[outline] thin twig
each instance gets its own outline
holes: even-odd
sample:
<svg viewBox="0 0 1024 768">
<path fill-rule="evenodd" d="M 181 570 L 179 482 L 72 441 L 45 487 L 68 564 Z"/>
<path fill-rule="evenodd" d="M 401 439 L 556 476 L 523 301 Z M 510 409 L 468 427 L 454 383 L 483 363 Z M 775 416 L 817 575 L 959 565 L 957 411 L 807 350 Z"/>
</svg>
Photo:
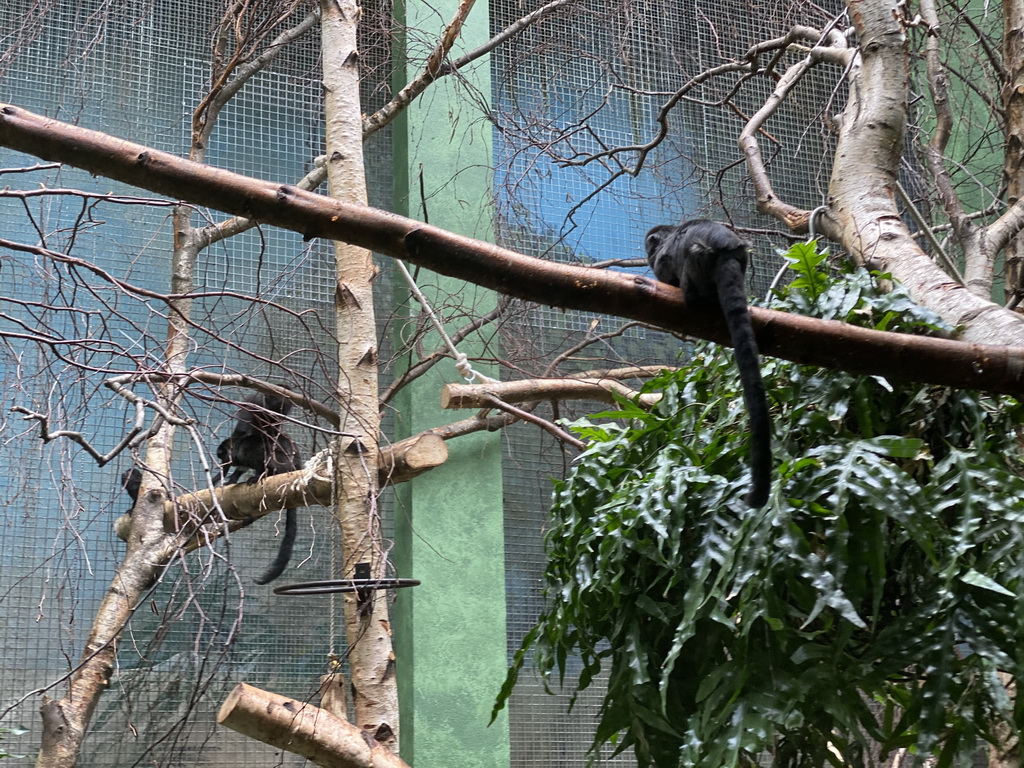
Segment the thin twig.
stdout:
<svg viewBox="0 0 1024 768">
<path fill-rule="evenodd" d="M 21 406 L 11 406 L 10 411 L 22 414 L 25 421 L 38 421 L 40 432 L 40 438 L 44 444 L 60 438 L 66 438 L 78 444 L 91 456 L 96 460 L 98 466 L 102 467 L 130 446 L 139 442 L 153 432 L 156 425 L 148 430 L 144 429 L 144 410 L 139 402 L 136 402 L 137 410 L 136 423 L 111 451 L 105 454 L 101 453 L 85 438 L 81 432 L 61 429 L 51 432 L 49 426 L 49 417 L 45 414 L 28 410 Z M 135 438 L 145 431 L 139 441 Z"/>
<path fill-rule="evenodd" d="M 486 398 L 497 409 L 513 415 L 522 420 L 535 424 L 551 434 L 560 441 L 568 443 L 579 450 L 583 450 L 587 447 L 582 441 L 561 429 L 556 425 L 534 414 L 502 401 L 498 397 L 490 396 Z"/>
</svg>

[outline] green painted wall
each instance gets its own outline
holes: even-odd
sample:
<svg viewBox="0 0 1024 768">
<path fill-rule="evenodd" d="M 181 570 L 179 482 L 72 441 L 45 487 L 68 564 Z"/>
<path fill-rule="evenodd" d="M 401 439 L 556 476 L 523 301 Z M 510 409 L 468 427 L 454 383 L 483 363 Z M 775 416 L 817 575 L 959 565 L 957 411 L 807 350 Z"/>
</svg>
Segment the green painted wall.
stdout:
<svg viewBox="0 0 1024 768">
<path fill-rule="evenodd" d="M 448 442 L 450 457 L 447 464 L 397 488 L 395 561 L 399 575 L 420 579 L 422 586 L 399 592 L 393 613 L 401 712 L 401 750 L 403 759 L 421 767 L 508 766 L 509 738 L 506 716 L 488 728 L 491 707 L 506 672 L 505 595 L 500 436 L 482 432 Z M 395 212 L 479 239 L 492 240 L 492 150 L 490 126 L 467 99 L 467 85 L 448 77 L 431 86 L 400 118 L 395 129 Z M 395 400 L 397 439 L 470 414 L 440 409 L 440 389 L 445 383 L 462 381 L 451 362 L 444 362 L 408 388 Z M 495 296 L 474 286 L 422 271 L 418 281 L 425 293 L 441 305 L 454 295 L 477 315 L 494 308 Z M 414 0 L 395 9 L 399 24 L 422 32 L 415 36 L 434 41 L 458 4 L 450 0 L 428 6 Z M 459 44 L 466 51 L 488 40 L 488 4 L 476 3 Z M 478 98 L 490 98 L 490 65 L 485 59 L 470 71 L 462 71 Z M 404 302 L 409 295 L 402 277 L 395 275 L 396 299 Z M 411 67 L 397 77 L 396 90 L 419 72 Z M 411 48 L 412 61 L 424 62 L 428 50 Z M 405 40 L 396 39 L 396 62 L 403 61 Z M 472 355 L 472 339 L 459 349 Z M 433 336 L 425 348 L 433 349 L 438 337 Z"/>
</svg>

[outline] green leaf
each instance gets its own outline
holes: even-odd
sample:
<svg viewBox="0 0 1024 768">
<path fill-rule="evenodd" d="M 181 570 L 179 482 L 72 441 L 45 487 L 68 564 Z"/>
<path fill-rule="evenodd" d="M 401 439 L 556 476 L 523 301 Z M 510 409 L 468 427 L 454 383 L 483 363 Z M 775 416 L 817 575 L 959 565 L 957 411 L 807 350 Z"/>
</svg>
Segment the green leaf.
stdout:
<svg viewBox="0 0 1024 768">
<path fill-rule="evenodd" d="M 802 292 L 814 300 L 827 288 L 827 278 L 821 267 L 827 261 L 827 251 L 817 252 L 817 240 L 794 244 L 785 257 L 789 264 L 790 269 L 798 275 L 790 282 L 789 290 Z"/>
<path fill-rule="evenodd" d="M 865 441 L 860 441 L 859 445 L 868 450 L 872 450 L 881 455 L 897 458 L 914 458 L 920 454 L 924 446 L 924 441 L 918 438 L 914 438 L 891 435 L 884 435 Z"/>
<path fill-rule="evenodd" d="M 965 573 L 961 574 L 960 578 L 964 583 L 1010 597 L 1017 597 L 1014 592 L 1004 587 L 994 580 L 973 569 L 968 569 Z"/>
</svg>

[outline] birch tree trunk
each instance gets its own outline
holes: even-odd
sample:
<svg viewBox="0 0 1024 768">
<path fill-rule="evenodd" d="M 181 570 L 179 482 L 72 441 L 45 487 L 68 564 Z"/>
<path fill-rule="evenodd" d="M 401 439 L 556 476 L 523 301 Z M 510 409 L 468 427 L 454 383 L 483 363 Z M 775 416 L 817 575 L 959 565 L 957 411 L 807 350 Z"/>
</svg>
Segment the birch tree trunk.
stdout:
<svg viewBox="0 0 1024 768">
<path fill-rule="evenodd" d="M 1004 132 L 1004 171 L 1007 188 L 1007 204 L 1012 206 L 1024 198 L 1024 3 L 1020 0 L 1004 0 L 1002 5 L 1004 17 L 1003 58 L 1005 77 L 1002 89 L 1002 100 L 1005 117 Z M 1017 235 L 1010 240 L 1005 250 L 1005 295 L 1007 300 L 1020 294 L 1024 286 L 1024 237 Z"/>
<path fill-rule="evenodd" d="M 357 437 L 340 441 L 335 463 L 335 508 L 341 525 L 346 577 L 353 578 L 358 564 L 366 564 L 373 579 L 385 577 L 386 561 L 381 547 L 377 478 L 379 430 L 376 328 L 371 284 L 377 272 L 369 250 L 336 241 L 336 275 L 335 312 L 339 367 L 338 394 L 341 431 Z M 362 122 L 359 95 L 359 56 L 356 37 L 360 10 L 355 0 L 322 0 L 322 42 L 326 116 L 327 167 L 330 196 L 343 202 L 367 205 L 362 146 Z M 383 595 L 371 592 L 369 598 L 361 603 L 356 592 L 347 594 L 344 605 L 356 724 L 375 739 L 398 751 L 398 700 L 387 608 Z"/>
<path fill-rule="evenodd" d="M 829 191 L 831 202 L 823 228 L 861 263 L 893 274 L 895 278 L 908 287 L 915 299 L 931 308 L 952 324 L 963 327 L 960 340 L 979 343 L 1018 343 L 1024 332 L 1024 318 L 1010 313 L 955 282 L 928 257 L 910 235 L 895 201 L 896 178 L 903 146 L 908 86 L 908 69 L 906 43 L 902 21 L 891 0 L 868 0 L 848 6 L 861 43 L 858 60 L 849 69 L 850 98 L 839 120 L 840 131 Z"/>
<path fill-rule="evenodd" d="M 145 463 L 148 471 L 143 472 L 138 502 L 134 505 L 125 556 L 99 606 L 78 667 L 72 676 L 67 693 L 59 700 L 44 699 L 40 709 L 44 731 L 36 768 L 70 768 L 77 764 L 80 751 L 100 697 L 106 689 L 113 671 L 121 635 L 136 606 L 155 581 L 160 571 L 177 553 L 181 542 L 177 536 L 166 533 L 163 524 L 163 501 L 166 497 L 176 428 L 173 422 L 165 420 L 146 444 Z M 199 248 L 190 221 L 192 207 L 185 205 L 175 207 L 173 219 L 173 249 L 171 259 L 171 294 L 185 297 L 193 291 L 195 263 Z M 186 371 L 189 345 L 192 299 L 176 298 L 169 302 L 165 373 L 180 374 Z M 178 379 L 172 375 L 157 388 L 157 401 L 166 413 L 175 414 L 183 391 Z M 189 159 L 202 163 L 205 159 L 205 142 L 194 133 Z"/>
</svg>

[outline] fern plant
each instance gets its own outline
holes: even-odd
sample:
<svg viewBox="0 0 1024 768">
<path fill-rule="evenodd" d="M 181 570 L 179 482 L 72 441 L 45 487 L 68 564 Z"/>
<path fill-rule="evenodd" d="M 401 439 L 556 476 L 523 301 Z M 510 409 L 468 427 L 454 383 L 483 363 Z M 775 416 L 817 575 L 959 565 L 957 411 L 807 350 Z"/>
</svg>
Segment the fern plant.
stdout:
<svg viewBox="0 0 1024 768">
<path fill-rule="evenodd" d="M 547 546 L 546 607 L 517 654 L 495 709 L 501 708 L 531 651 L 547 681 L 556 672 L 564 683 L 568 660 L 583 670 L 569 684 L 581 692 L 602 672 L 608 679 L 593 749 L 607 743 L 634 751 L 640 766 L 722 768 L 768 762 L 775 766 L 867 765 L 876 753 L 907 747 L 918 756 L 935 755 L 941 766 L 964 765 L 981 741 L 1019 732 L 1023 717 L 996 673 L 1019 675 L 1024 661 L 1024 485 L 1017 459 L 1021 407 L 1013 400 L 972 392 L 823 370 L 772 359 L 762 361 L 774 421 L 776 479 L 768 506 L 752 511 L 740 500 L 747 487 L 745 417 L 731 351 L 703 342 L 681 371 L 665 373 L 644 389 L 665 394 L 652 412 L 625 401 L 608 422 L 578 421 L 573 429 L 589 443 L 568 477 L 556 484 Z M 902 333 L 950 333 L 940 318 L 913 303 L 902 288 L 881 292 L 874 277 L 861 269 L 833 280 L 813 246 L 803 245 L 789 253 L 796 279 L 772 300 L 776 308 Z"/>
</svg>

